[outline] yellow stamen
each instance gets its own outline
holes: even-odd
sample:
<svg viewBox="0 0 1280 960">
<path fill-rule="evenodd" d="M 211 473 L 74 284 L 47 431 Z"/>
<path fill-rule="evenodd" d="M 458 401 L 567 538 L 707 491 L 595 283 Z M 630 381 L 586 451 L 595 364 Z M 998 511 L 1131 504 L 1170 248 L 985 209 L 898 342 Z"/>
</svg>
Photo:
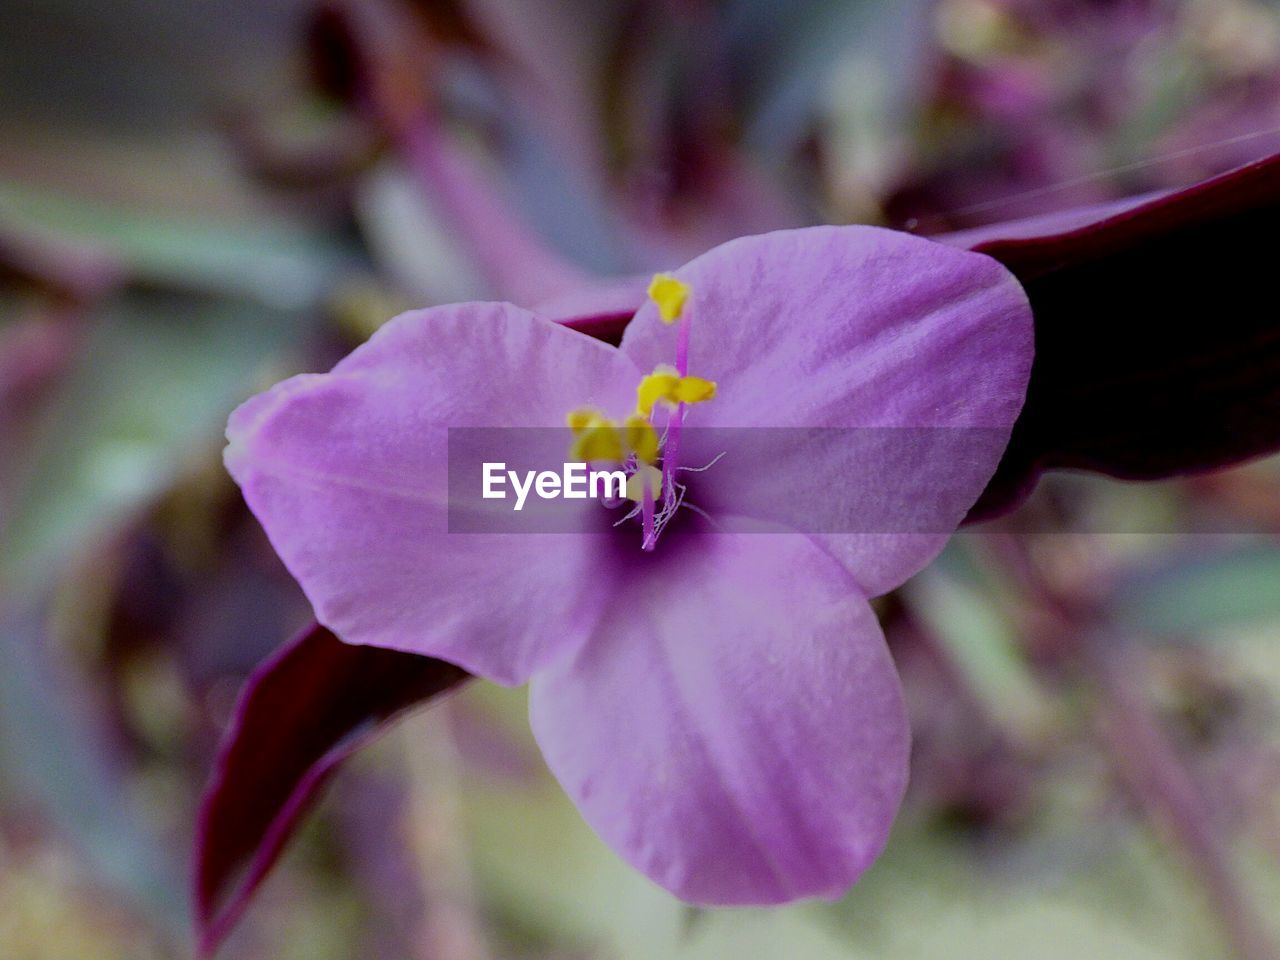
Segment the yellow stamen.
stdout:
<svg viewBox="0 0 1280 960">
<path fill-rule="evenodd" d="M 713 399 L 716 393 L 717 386 L 715 382 L 696 376 L 685 376 L 680 379 L 675 389 L 675 400 L 680 403 L 698 403 Z"/>
<path fill-rule="evenodd" d="M 613 462 L 620 462 L 625 459 L 623 445 L 617 429 L 614 425 L 605 423 L 588 428 L 577 437 L 571 446 L 570 455 L 572 461 L 589 463 L 606 461 Z"/>
<path fill-rule="evenodd" d="M 626 487 L 626 495 L 628 499 L 638 502 L 643 502 L 646 481 L 655 501 L 661 497 L 662 485 L 662 471 L 655 467 L 648 464 L 641 464 L 633 475 L 628 479 Z"/>
<path fill-rule="evenodd" d="M 645 464 L 651 464 L 657 459 L 659 450 L 659 437 L 648 419 L 637 415 L 633 415 L 625 421 L 625 435 L 627 448 L 634 453 L 638 461 Z"/>
<path fill-rule="evenodd" d="M 591 408 L 583 407 L 570 411 L 565 418 L 575 437 L 570 450 L 570 456 L 574 462 L 621 462 L 626 457 L 622 437 L 617 425 L 598 411 Z"/>
<path fill-rule="evenodd" d="M 663 322 L 669 325 L 673 323 L 680 317 L 691 290 L 690 286 L 667 274 L 658 273 L 654 276 L 648 289 L 648 295 L 658 307 L 659 314 Z"/>
<path fill-rule="evenodd" d="M 588 407 L 581 407 L 569 411 L 566 417 L 566 423 L 575 434 L 594 424 L 606 419 L 602 413 L 594 408 Z"/>
<path fill-rule="evenodd" d="M 642 378 L 637 388 L 637 414 L 646 417 L 651 414 L 654 406 L 659 400 L 669 400 L 674 394 L 680 380 L 675 368 L 661 363 L 655 368 L 654 372 Z"/>
<path fill-rule="evenodd" d="M 672 406 L 682 403 L 692 404 L 706 401 L 715 397 L 717 386 L 715 382 L 696 376 L 680 377 L 672 367 L 662 364 L 655 368 L 654 372 L 644 377 L 637 388 L 637 414 L 648 418 L 657 402 L 664 402 Z"/>
</svg>

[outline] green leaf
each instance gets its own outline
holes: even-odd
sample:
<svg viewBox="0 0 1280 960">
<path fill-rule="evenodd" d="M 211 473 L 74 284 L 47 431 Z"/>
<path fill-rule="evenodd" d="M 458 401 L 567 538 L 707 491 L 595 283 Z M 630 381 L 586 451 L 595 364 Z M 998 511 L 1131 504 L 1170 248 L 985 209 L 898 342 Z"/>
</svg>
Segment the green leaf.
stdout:
<svg viewBox="0 0 1280 960">
<path fill-rule="evenodd" d="M 1111 596 L 1111 607 L 1117 623 L 1146 633 L 1170 638 L 1191 637 L 1247 623 L 1280 621 L 1280 547 L 1269 541 L 1232 549 L 1190 553 L 1120 583 Z"/>
<path fill-rule="evenodd" d="M 899 117 L 908 116 L 913 89 L 918 82 L 923 19 L 928 9 L 920 0 L 798 0 L 784 5 L 762 0 L 732 0 L 726 6 L 727 28 L 731 46 L 731 61 L 741 67 L 748 139 L 758 148 L 783 153 L 797 141 L 813 118 L 834 66 L 843 59 L 857 57 L 873 64 L 885 87 L 880 94 Z"/>
<path fill-rule="evenodd" d="M 0 554 L 0 582 L 19 594 L 54 573 L 71 549 L 117 524 L 146 499 L 170 483 L 189 454 L 216 442 L 228 412 L 254 389 L 269 357 L 301 331 L 299 316 L 248 304 L 154 295 L 129 296 L 104 311 L 59 397 L 55 398 L 26 459 L 17 494 L 3 528 L 4 547 Z"/>
<path fill-rule="evenodd" d="M 132 279 L 160 285 L 248 298 L 279 309 L 304 307 L 317 301 L 327 290 L 336 271 L 347 255 L 324 236 L 284 222 L 232 221 L 218 223 L 113 206 L 13 181 L 0 180 L 0 229 L 82 246 L 122 262 Z"/>
<path fill-rule="evenodd" d="M 185 928 L 186 905 L 179 862 L 131 801 L 121 772 L 109 761 L 101 733 L 83 709 L 88 693 L 52 662 L 43 616 L 34 609 L 0 619 L 0 651 L 6 667 L 0 671 L 0 758 L 5 791 L 15 790 L 26 803 L 35 798 L 43 811 L 70 836 L 93 865 L 96 874 L 146 908 L 150 917 L 177 937 Z"/>
<path fill-rule="evenodd" d="M 958 541 L 954 541 L 939 560 L 910 581 L 903 589 L 912 609 L 954 657 L 955 663 L 993 718 L 1016 740 L 1041 727 L 1050 720 L 1050 703 L 1023 654 L 1015 627 L 988 598 L 991 585 L 976 581 L 977 574 L 967 563 Z"/>
</svg>

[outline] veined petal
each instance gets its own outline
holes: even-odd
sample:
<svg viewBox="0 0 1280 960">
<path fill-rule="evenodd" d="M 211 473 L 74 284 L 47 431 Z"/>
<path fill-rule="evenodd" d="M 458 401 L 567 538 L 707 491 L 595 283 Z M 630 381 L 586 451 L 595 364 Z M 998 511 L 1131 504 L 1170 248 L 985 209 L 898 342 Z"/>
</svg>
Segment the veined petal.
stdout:
<svg viewBox="0 0 1280 960">
<path fill-rule="evenodd" d="M 700 904 L 772 904 L 805 897 L 834 897 L 847 889 L 882 850 L 906 785 L 909 733 L 896 673 L 874 615 L 842 568 L 801 535 L 690 535 L 643 569 L 574 658 L 532 678 L 531 725 L 550 767 L 591 826 L 630 863 L 680 898 Z"/>
<path fill-rule="evenodd" d="M 531 671 L 572 650 L 592 627 L 601 598 L 592 583 L 584 535 L 448 533 L 447 443 L 449 427 L 561 427 L 567 410 L 583 403 L 621 411 L 629 407 L 637 370 L 615 349 L 506 304 L 467 304 L 413 312 L 393 320 L 327 374 L 298 376 L 247 402 L 231 416 L 225 460 L 277 551 L 309 597 L 318 619 L 345 640 L 439 657 L 500 683 L 521 683 Z"/>
<path fill-rule="evenodd" d="M 718 382 L 717 398 L 689 415 L 681 461 L 704 464 L 722 451 L 698 442 L 700 427 L 821 428 L 833 431 L 822 445 L 784 433 L 760 434 L 761 458 L 699 477 L 700 506 L 821 533 L 828 550 L 842 559 L 869 597 L 895 587 L 930 561 L 975 502 L 999 461 L 1025 396 L 1033 352 L 1033 324 L 1026 297 L 1014 276 L 991 258 L 898 232 L 868 227 L 819 227 L 737 239 L 699 257 L 673 274 L 692 288 L 689 306 L 689 371 Z M 677 330 L 660 322 L 653 304 L 645 304 L 626 330 L 621 347 L 644 370 L 675 355 Z M 913 514 L 897 518 L 883 506 L 888 495 L 897 495 Z M 839 443 L 839 430 L 852 430 L 853 442 Z M 816 502 L 827 512 L 819 518 L 808 512 Z M 868 449 L 879 450 L 874 463 L 867 463 Z M 868 509 L 883 511 L 876 519 L 863 516 Z"/>
</svg>

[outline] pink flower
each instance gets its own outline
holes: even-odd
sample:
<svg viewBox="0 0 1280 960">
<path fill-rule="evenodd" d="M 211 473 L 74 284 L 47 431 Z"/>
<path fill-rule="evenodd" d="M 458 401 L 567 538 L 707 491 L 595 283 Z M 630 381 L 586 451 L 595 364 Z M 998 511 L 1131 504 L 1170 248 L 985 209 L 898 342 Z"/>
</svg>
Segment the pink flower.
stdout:
<svg viewBox="0 0 1280 960">
<path fill-rule="evenodd" d="M 507 304 L 472 303 L 411 312 L 391 322 L 327 374 L 298 376 L 245 403 L 231 418 L 226 464 L 323 623 L 345 640 L 439 657 L 501 684 L 530 683 L 531 724 L 549 765 L 594 829 L 632 864 L 681 898 L 702 904 L 759 904 L 841 894 L 881 852 L 906 785 L 909 735 L 897 676 L 868 599 L 894 588 L 932 559 L 991 477 L 1024 398 L 1032 353 L 1031 311 L 1014 277 L 988 257 L 873 227 L 792 230 L 730 242 L 674 272 L 675 283 L 657 295 L 675 322 L 666 324 L 652 301 L 639 311 L 616 348 Z M 620 460 L 634 477 L 635 517 L 614 527 L 618 514 L 591 500 L 580 509 L 602 520 L 585 533 L 449 533 L 448 430 L 457 427 L 562 427 L 570 414 L 589 456 Z M 702 466 L 691 431 L 716 428 L 927 428 L 955 438 L 942 457 L 887 457 L 873 484 L 849 483 L 869 470 L 838 442 L 697 473 L 696 488 L 709 519 L 680 500 L 684 467 Z M 893 489 L 927 504 L 942 524 L 890 530 L 856 522 Z M 840 532 L 797 532 L 793 504 L 834 492 Z M 743 519 L 779 532 L 736 533 Z M 779 490 L 798 499 L 779 506 Z"/>
</svg>

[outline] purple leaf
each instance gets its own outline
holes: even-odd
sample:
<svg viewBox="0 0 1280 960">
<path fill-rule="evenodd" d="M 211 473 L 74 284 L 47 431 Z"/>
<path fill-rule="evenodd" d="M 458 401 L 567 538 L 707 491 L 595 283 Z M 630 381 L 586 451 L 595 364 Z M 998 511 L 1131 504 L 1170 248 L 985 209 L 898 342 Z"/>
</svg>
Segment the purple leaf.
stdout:
<svg viewBox="0 0 1280 960">
<path fill-rule="evenodd" d="M 999 259 L 1020 279 L 1029 295 L 1035 317 L 1037 349 L 1028 398 L 1005 456 L 973 516 L 989 516 L 1015 507 L 1045 468 L 1081 468 L 1133 480 L 1152 480 L 1220 467 L 1280 449 L 1280 326 L 1271 307 L 1272 241 L 1280 212 L 1280 154 L 1187 188 L 1137 202 L 1122 202 L 1083 216 L 1078 211 L 946 238 Z"/>
<path fill-rule="evenodd" d="M 616 345 L 621 339 L 622 331 L 645 300 L 647 287 L 652 277 L 647 274 L 600 281 L 575 291 L 542 301 L 533 310 L 540 315 L 591 336 Z"/>
<path fill-rule="evenodd" d="M 976 229 L 937 238 L 993 256 L 1016 274 L 1031 299 L 1036 328 L 1036 357 L 1027 399 L 1006 454 L 970 519 L 981 519 L 1016 508 L 1046 468 L 1086 469 L 1133 480 L 1152 480 L 1222 467 L 1280 449 L 1280 324 L 1270 310 L 1271 239 L 1280 217 L 1280 158 L 1280 153 L 1184 189 Z M 574 328 L 615 343 L 630 317 L 602 296 L 594 312 L 585 300 L 558 315 Z"/>
<path fill-rule="evenodd" d="M 433 658 L 371 647 L 345 644 L 325 628 L 314 624 L 260 666 L 246 683 L 212 777 L 204 793 L 198 828 L 195 864 L 195 904 L 201 955 L 211 955 L 238 919 L 322 787 L 346 757 L 378 733 L 397 714 L 460 685 L 469 675 L 455 666 Z"/>
</svg>

